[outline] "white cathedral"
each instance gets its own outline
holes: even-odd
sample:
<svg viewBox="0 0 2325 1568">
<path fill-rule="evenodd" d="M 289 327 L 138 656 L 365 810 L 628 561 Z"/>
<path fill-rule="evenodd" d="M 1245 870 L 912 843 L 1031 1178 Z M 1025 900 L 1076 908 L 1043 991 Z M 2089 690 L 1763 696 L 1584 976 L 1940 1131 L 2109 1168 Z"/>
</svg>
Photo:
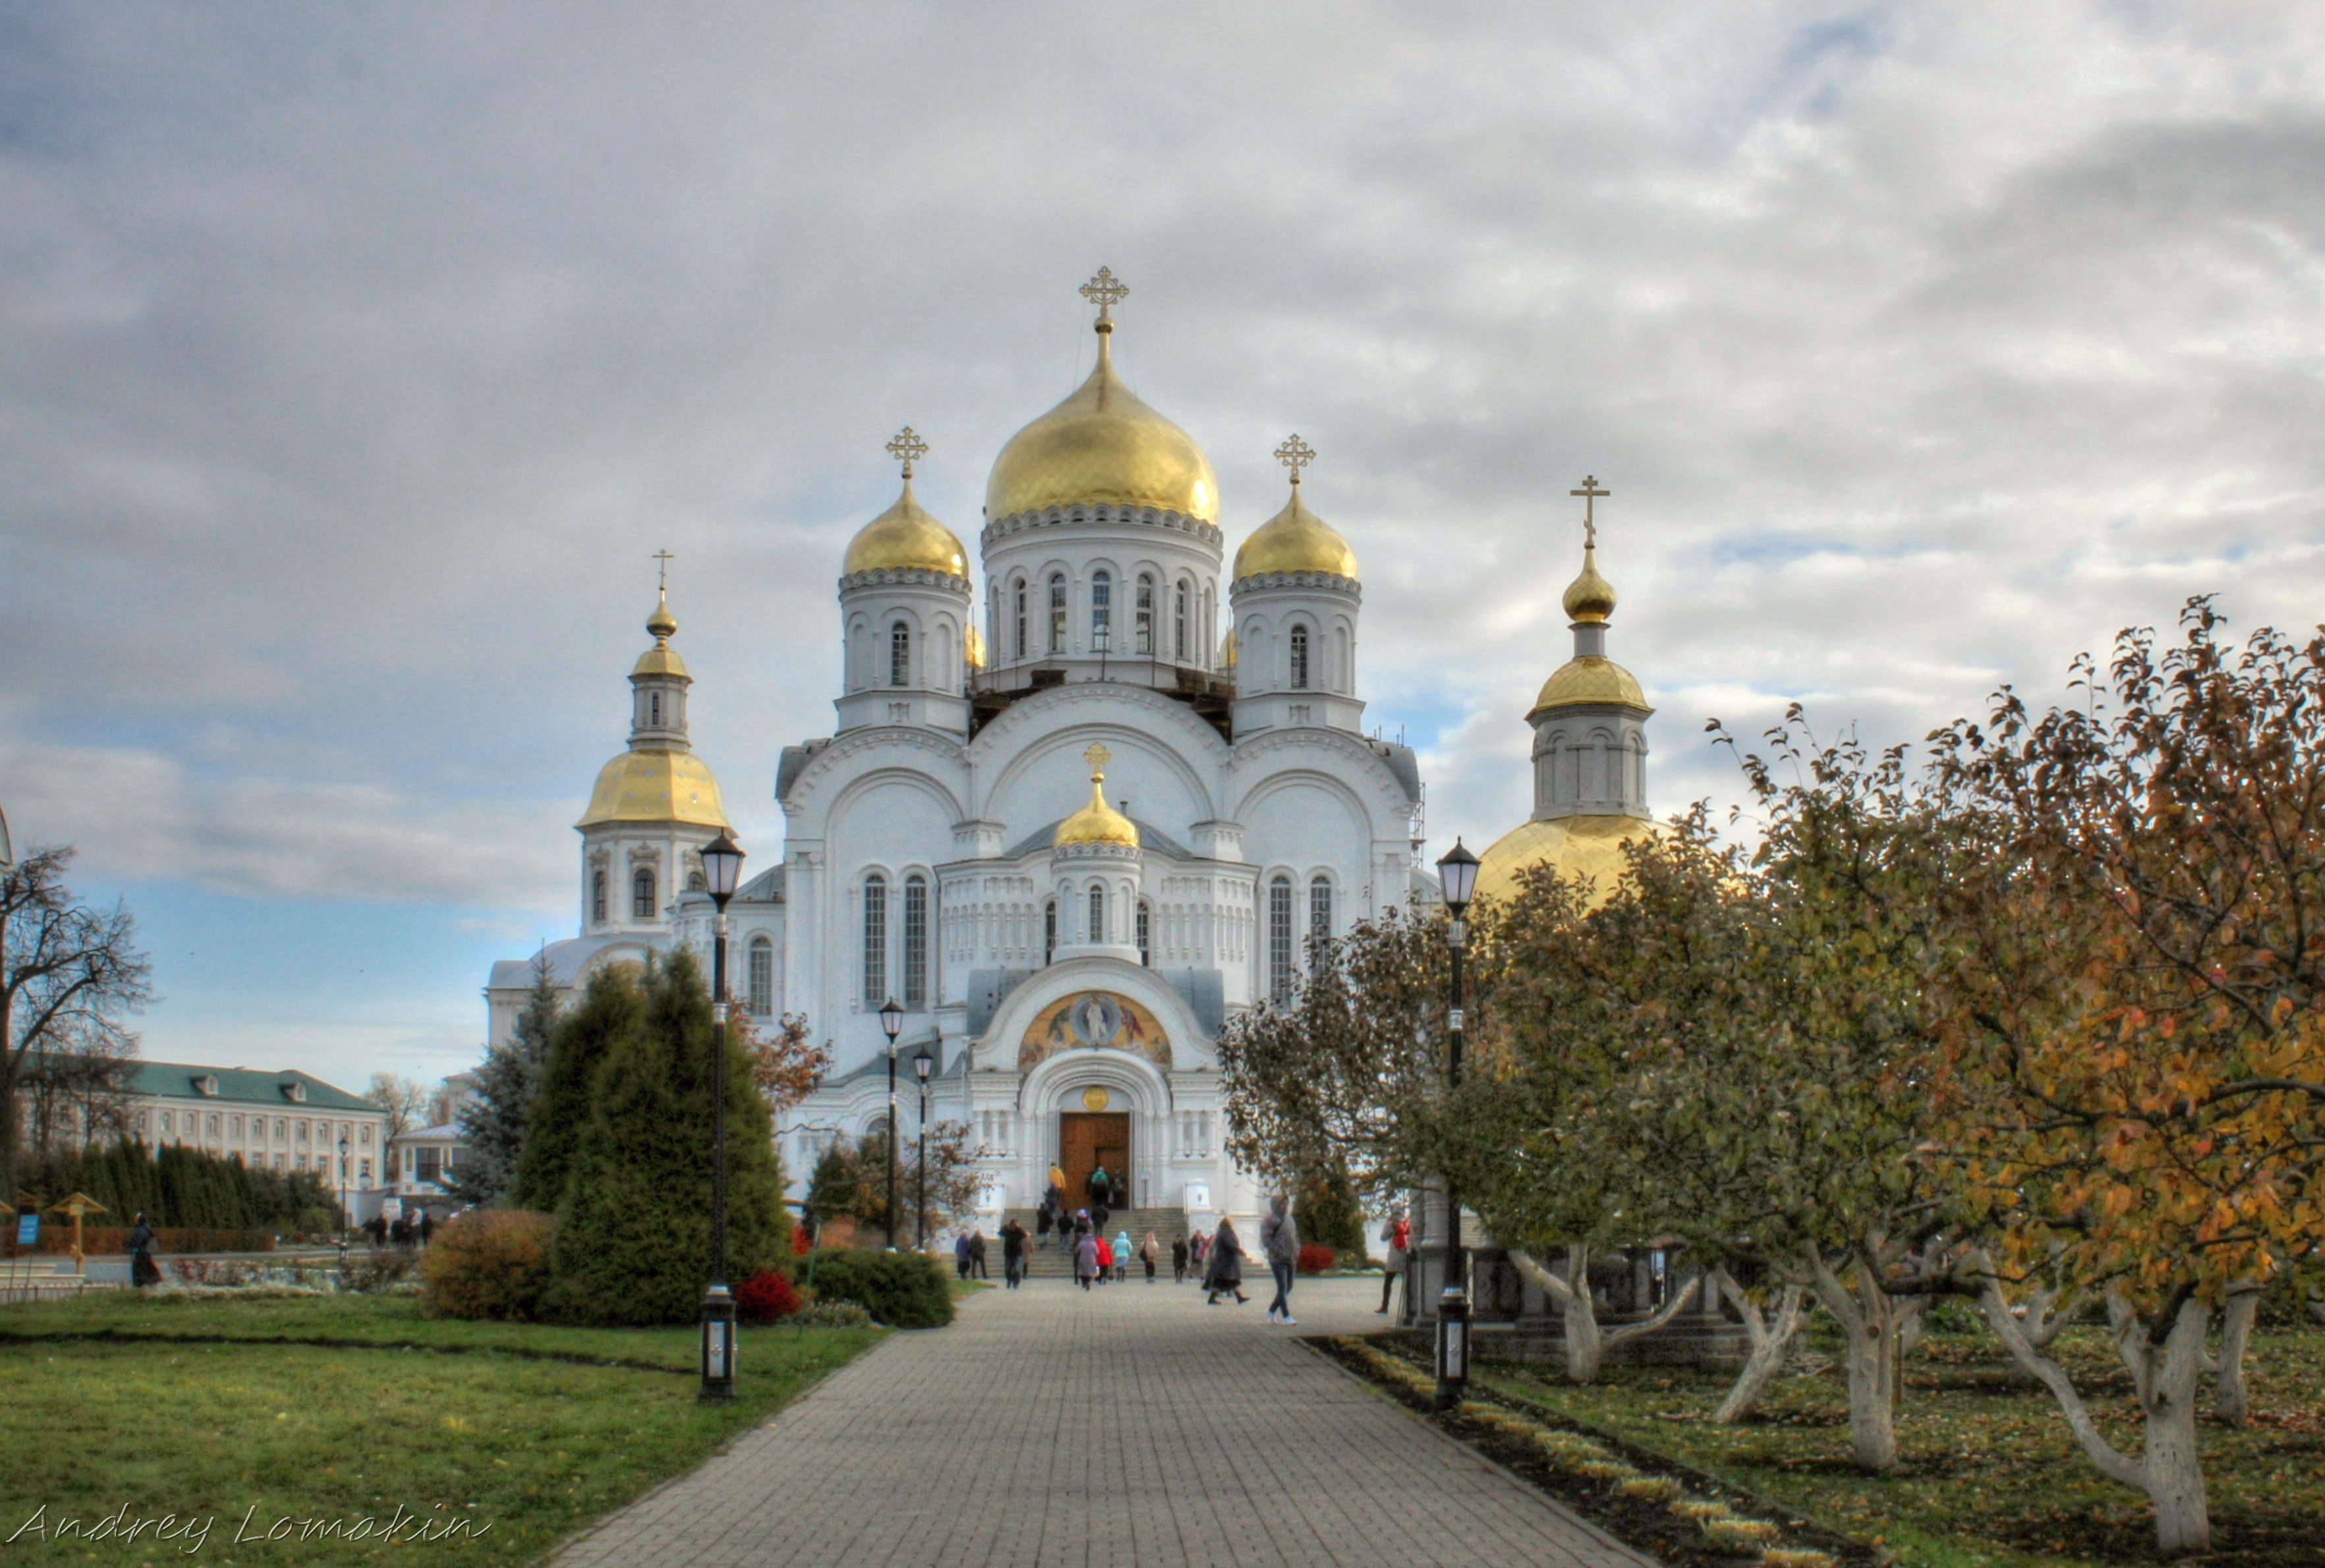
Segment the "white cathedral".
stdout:
<svg viewBox="0 0 2325 1568">
<path fill-rule="evenodd" d="M 794 1196 L 825 1147 L 885 1122 L 891 1061 L 879 1010 L 892 999 L 904 1010 L 895 1077 L 903 1136 L 912 1136 L 920 1096 L 912 1058 L 930 1055 L 929 1120 L 965 1121 L 981 1148 L 987 1210 L 1033 1204 L 1055 1163 L 1079 1199 L 1100 1162 L 1142 1208 L 1184 1210 L 1190 1223 L 1255 1213 L 1263 1194 L 1227 1156 L 1215 1043 L 1227 1019 L 1300 985 L 1311 939 L 1439 894 L 1418 862 L 1421 782 L 1412 751 L 1364 733 L 1357 669 L 1361 588 L 1355 554 L 1300 494 L 1305 444 L 1285 442 L 1291 498 L 1227 558 L 1213 469 L 1196 441 L 1128 391 L 1111 361 L 1112 309 L 1127 291 L 1105 271 L 1081 291 L 1098 305 L 1096 364 L 1078 390 L 1006 443 L 990 470 L 981 536 L 982 607 L 961 540 L 915 501 L 912 468 L 927 449 L 908 429 L 889 448 L 903 462 L 903 493 L 851 540 L 837 584 L 845 671 L 833 735 L 783 748 L 773 786 L 787 823 L 781 862 L 746 881 L 730 904 L 729 991 L 757 1021 L 801 1013 L 835 1060 L 831 1075 L 777 1130 Z M 707 952 L 712 916 L 696 852 L 727 825 L 717 780 L 687 741 L 688 675 L 665 597 L 646 625 L 654 641 L 634 668 L 630 742 L 601 772 L 579 823 L 581 934 L 543 949 L 556 984 L 578 988 L 594 969 L 683 942 Z M 1481 890 L 1505 890 L 1517 866 L 1550 859 L 1607 880 L 1620 865 L 1619 841 L 1644 827 L 1644 696 L 1602 646 L 1614 598 L 1589 553 L 1566 600 L 1577 655 L 1550 678 L 1533 708 L 1535 810 L 1483 856 Z M 491 1040 L 503 1042 L 531 987 L 533 959 L 496 964 L 488 988 Z"/>
</svg>

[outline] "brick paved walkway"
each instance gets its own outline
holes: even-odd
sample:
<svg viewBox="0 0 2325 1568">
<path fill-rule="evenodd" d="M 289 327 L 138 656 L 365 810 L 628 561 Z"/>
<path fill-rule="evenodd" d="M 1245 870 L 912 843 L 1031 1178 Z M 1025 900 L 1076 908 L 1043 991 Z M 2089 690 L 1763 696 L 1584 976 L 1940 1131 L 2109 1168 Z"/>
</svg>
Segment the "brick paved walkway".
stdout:
<svg viewBox="0 0 2325 1568">
<path fill-rule="evenodd" d="M 805 1565 L 1070 1568 L 1301 1568 L 1380 1563 L 1415 1568 L 1486 1563 L 1631 1568 L 1649 1563 L 1295 1342 L 1293 1333 L 1373 1330 L 1378 1286 L 1359 1281 L 1304 1281 L 1295 1290 L 1298 1330 L 1266 1325 L 1264 1290 L 1247 1306 L 1207 1308 L 1192 1287 L 1111 1285 L 1088 1294 L 1061 1281 L 980 1295 L 949 1330 L 896 1334 L 703 1466 L 605 1521 L 555 1558 L 560 1565 Z"/>
</svg>

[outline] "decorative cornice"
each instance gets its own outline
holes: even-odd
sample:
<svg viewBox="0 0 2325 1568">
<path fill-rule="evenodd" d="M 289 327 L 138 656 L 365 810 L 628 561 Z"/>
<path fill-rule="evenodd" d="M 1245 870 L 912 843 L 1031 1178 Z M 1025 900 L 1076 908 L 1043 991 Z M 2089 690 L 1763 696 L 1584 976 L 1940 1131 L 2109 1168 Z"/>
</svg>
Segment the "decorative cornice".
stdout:
<svg viewBox="0 0 2325 1568">
<path fill-rule="evenodd" d="M 1231 599 L 1247 593 L 1277 590 L 1326 591 L 1338 593 L 1361 602 L 1361 588 L 1358 580 L 1329 573 L 1301 571 L 1256 574 L 1234 580 L 1229 588 Z"/>
<path fill-rule="evenodd" d="M 922 567 L 883 567 L 868 569 L 845 576 L 838 579 L 838 591 L 843 594 L 857 588 L 879 586 L 924 586 L 947 590 L 965 600 L 970 597 L 971 586 L 968 577 Z"/>
<path fill-rule="evenodd" d="M 1054 861 L 1070 862 L 1088 861 L 1120 862 L 1135 864 L 1141 862 L 1143 853 L 1139 845 L 1093 842 L 1053 845 L 1050 852 Z"/>
<path fill-rule="evenodd" d="M 787 813 L 797 814 L 840 762 L 877 747 L 902 744 L 936 752 L 957 765 L 966 767 L 965 743 L 919 725 L 872 725 L 843 732 L 816 752 L 807 761 L 782 802 Z M 948 789 L 957 799 L 959 792 Z"/>
<path fill-rule="evenodd" d="M 1011 535 L 1037 529 L 1073 525 L 1123 524 L 1153 527 L 1186 533 L 1216 547 L 1223 545 L 1223 532 L 1217 524 L 1163 509 L 1099 504 L 1051 507 L 1039 512 L 1014 513 L 988 521 L 979 539 L 986 549 Z"/>
</svg>

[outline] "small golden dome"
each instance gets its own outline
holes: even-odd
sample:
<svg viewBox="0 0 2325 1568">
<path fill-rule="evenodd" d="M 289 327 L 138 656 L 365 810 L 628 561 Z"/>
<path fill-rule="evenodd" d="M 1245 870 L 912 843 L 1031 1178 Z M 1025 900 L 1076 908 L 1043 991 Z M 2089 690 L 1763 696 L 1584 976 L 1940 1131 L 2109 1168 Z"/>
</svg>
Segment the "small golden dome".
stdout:
<svg viewBox="0 0 2325 1568">
<path fill-rule="evenodd" d="M 1110 755 L 1102 745 L 1093 745 L 1084 757 L 1091 765 L 1092 793 L 1089 803 L 1065 819 L 1057 829 L 1052 841 L 1054 845 L 1080 844 L 1113 844 L 1135 848 L 1141 843 L 1135 825 L 1107 804 L 1103 794 L 1103 765 Z"/>
<path fill-rule="evenodd" d="M 965 659 L 968 669 L 971 670 L 982 670 L 987 668 L 987 644 L 979 629 L 973 623 L 967 627 L 964 641 Z"/>
<path fill-rule="evenodd" d="M 1501 837 L 1480 856 L 1474 895 L 1507 900 L 1517 893 L 1519 872 L 1549 862 L 1570 882 L 1592 884 L 1585 903 L 1594 909 L 1608 900 L 1629 871 L 1624 844 L 1663 831 L 1658 825 L 1644 817 L 1613 816 L 1580 816 L 1525 822 Z"/>
<path fill-rule="evenodd" d="M 655 644 L 642 655 L 634 667 L 633 676 L 657 675 L 691 680 L 681 658 L 668 646 L 668 640 L 678 631 L 678 624 L 667 604 L 666 593 L 664 589 L 658 592 L 658 603 L 644 627 L 655 639 Z"/>
<path fill-rule="evenodd" d="M 1125 386 L 1113 371 L 1108 346 L 1112 322 L 1101 319 L 1098 364 L 1082 385 L 1061 403 L 1019 431 L 1002 449 L 990 475 L 985 513 L 990 520 L 1079 503 L 1156 508 L 1208 522 L 1217 521 L 1218 490 L 1207 456 L 1182 429 L 1147 406 Z"/>
<path fill-rule="evenodd" d="M 607 762 L 597 779 L 588 806 L 577 828 L 611 822 L 684 823 L 723 827 L 727 826 L 718 784 L 706 763 L 690 752 L 655 748 L 627 751 Z"/>
<path fill-rule="evenodd" d="M 660 642 L 667 641 L 680 628 L 667 604 L 666 590 L 658 592 L 658 605 L 645 624 L 645 630 Z"/>
<path fill-rule="evenodd" d="M 1595 549 L 1586 547 L 1582 571 L 1565 591 L 1561 604 L 1570 621 L 1583 623 L 1604 623 L 1616 604 L 1616 595 L 1611 585 L 1598 574 L 1595 562 Z"/>
<path fill-rule="evenodd" d="M 1237 632 L 1231 626 L 1222 640 L 1217 660 L 1218 667 L 1223 669 L 1234 669 L 1237 665 L 1239 650 Z"/>
<path fill-rule="evenodd" d="M 1620 705 L 1652 712 L 1635 677 L 1623 667 L 1602 656 L 1582 655 L 1573 659 L 1555 671 L 1542 687 L 1528 718 L 1547 709 L 1592 705 Z"/>
<path fill-rule="evenodd" d="M 875 569 L 923 569 L 963 578 L 967 576 L 964 548 L 958 537 L 918 503 L 907 477 L 898 501 L 854 536 L 844 559 L 842 576 Z"/>
<path fill-rule="evenodd" d="M 1288 503 L 1243 543 L 1236 557 L 1231 581 L 1276 572 L 1313 572 L 1355 579 L 1358 576 L 1357 561 L 1344 538 L 1303 505 L 1296 479 Z"/>
</svg>

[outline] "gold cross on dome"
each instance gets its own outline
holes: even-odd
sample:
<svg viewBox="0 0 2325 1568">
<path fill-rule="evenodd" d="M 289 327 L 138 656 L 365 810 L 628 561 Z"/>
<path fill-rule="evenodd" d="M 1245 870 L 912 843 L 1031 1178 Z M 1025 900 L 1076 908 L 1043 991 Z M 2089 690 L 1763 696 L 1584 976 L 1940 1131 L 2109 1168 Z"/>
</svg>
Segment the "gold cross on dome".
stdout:
<svg viewBox="0 0 2325 1568">
<path fill-rule="evenodd" d="M 1111 753 L 1103 743 L 1094 742 L 1083 754 L 1083 759 L 1091 768 L 1094 780 L 1102 778 L 1104 767 L 1110 759 Z"/>
<path fill-rule="evenodd" d="M 1102 266 L 1095 276 L 1079 291 L 1081 295 L 1098 305 L 1100 321 L 1110 320 L 1110 307 L 1121 302 L 1130 291 L 1129 287 L 1114 277 L 1109 268 Z"/>
<path fill-rule="evenodd" d="M 1594 476 L 1586 476 L 1583 487 L 1570 491 L 1571 495 L 1584 498 L 1586 503 L 1586 549 L 1595 549 L 1595 518 L 1593 509 L 1595 499 L 1609 497 L 1612 493 L 1599 487 Z"/>
<path fill-rule="evenodd" d="M 664 549 L 656 552 L 653 558 L 658 561 L 658 589 L 666 592 L 667 581 L 667 563 L 675 558 L 672 553 Z"/>
<path fill-rule="evenodd" d="M 915 462 L 930 450 L 928 444 L 918 436 L 912 427 L 907 426 L 885 446 L 885 450 L 902 463 L 903 479 L 910 480 Z"/>
<path fill-rule="evenodd" d="M 1290 470 L 1292 483 L 1295 485 L 1299 484 L 1301 468 L 1312 462 L 1317 453 L 1294 432 L 1273 453 L 1276 459 Z"/>
</svg>

